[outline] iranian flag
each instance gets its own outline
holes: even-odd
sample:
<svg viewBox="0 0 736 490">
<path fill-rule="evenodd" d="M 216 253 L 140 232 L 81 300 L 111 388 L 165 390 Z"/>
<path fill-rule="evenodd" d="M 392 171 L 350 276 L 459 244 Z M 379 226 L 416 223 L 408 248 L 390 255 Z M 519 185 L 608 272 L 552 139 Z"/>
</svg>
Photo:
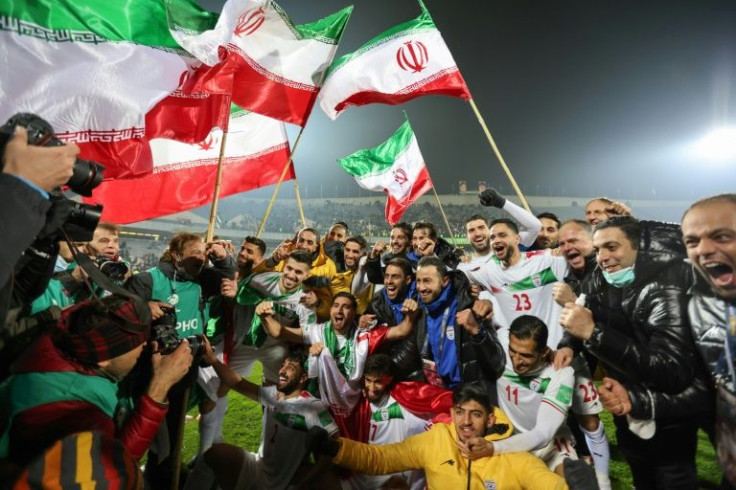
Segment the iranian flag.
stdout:
<svg viewBox="0 0 736 490">
<path fill-rule="evenodd" d="M 342 168 L 355 177 L 359 186 L 372 191 L 382 191 L 388 194 L 385 215 L 390 226 L 399 221 L 405 210 L 418 198 L 433 187 L 425 162 L 419 148 L 417 139 L 407 119 L 389 139 L 377 147 L 359 151 L 338 161 Z"/>
<path fill-rule="evenodd" d="M 232 97 L 233 103 L 252 111 L 287 122 L 304 126 L 314 104 L 326 69 L 333 60 L 340 38 L 352 11 L 351 5 L 327 17 L 308 24 L 295 25 L 280 7 L 272 0 L 228 0 L 214 30 L 198 35 L 193 35 L 185 29 L 171 31 L 182 46 L 204 63 L 213 66 L 217 63 L 220 70 L 233 76 Z M 213 48 L 224 46 L 219 55 Z"/>
<path fill-rule="evenodd" d="M 214 128 L 204 141 L 196 144 L 189 144 L 163 139 L 154 139 L 150 143 L 154 159 L 153 174 L 139 178 L 104 182 L 93 191 L 93 197 L 85 201 L 96 202 L 104 205 L 102 219 L 122 224 L 140 221 L 187 210 L 207 204 L 213 201 L 218 160 L 223 134 L 222 130 Z M 287 136 L 282 122 L 233 107 L 231 115 L 223 160 L 223 172 L 220 191 L 221 197 L 277 183 L 290 154 Z M 294 178 L 293 164 L 284 179 Z"/>
<path fill-rule="evenodd" d="M 330 68 L 320 96 L 320 107 L 333 120 L 349 106 L 359 106 L 373 103 L 400 104 L 422 95 L 442 95 L 470 99 L 470 94 L 463 78 L 449 50 L 421 1 L 422 13 L 418 18 L 395 27 L 379 35 L 354 52 L 338 59 Z"/>
<path fill-rule="evenodd" d="M 165 136 L 191 142 L 201 141 L 215 125 L 226 127 L 229 109 L 229 82 L 221 78 L 214 84 L 217 74 L 184 51 L 170 34 L 170 20 L 195 32 L 213 29 L 217 15 L 202 10 L 189 0 L 147 0 L 123 1 L 95 0 L 14 0 L 0 2 L 0 59 L 5 67 L 0 74 L 0 123 L 19 111 L 35 113 L 47 120 L 62 140 L 79 144 L 82 156 L 106 165 L 105 178 L 129 177 L 152 172 L 152 162 L 148 139 Z M 210 88 L 203 90 L 204 80 L 209 80 Z M 219 91 L 210 89 L 219 86 Z"/>
</svg>

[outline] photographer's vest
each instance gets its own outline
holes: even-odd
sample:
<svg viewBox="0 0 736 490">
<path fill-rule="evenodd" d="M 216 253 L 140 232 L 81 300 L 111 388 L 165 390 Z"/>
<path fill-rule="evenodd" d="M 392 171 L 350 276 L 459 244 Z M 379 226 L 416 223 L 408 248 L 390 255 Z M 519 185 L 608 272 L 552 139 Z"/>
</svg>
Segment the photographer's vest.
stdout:
<svg viewBox="0 0 736 490">
<path fill-rule="evenodd" d="M 5 429 L 0 437 L 0 460 L 8 457 L 9 443 L 9 433 L 14 417 L 23 412 L 38 406 L 59 402 L 74 401 L 86 402 L 96 407 L 112 419 L 118 402 L 117 394 L 118 388 L 116 383 L 108 379 L 98 376 L 81 374 L 76 372 L 33 372 L 13 375 L 0 385 L 0 403 L 3 407 L 0 411 L 6 415 L 7 419 Z"/>
<path fill-rule="evenodd" d="M 208 306 L 203 303 L 200 284 L 190 281 L 174 281 L 169 278 L 158 268 L 149 269 L 152 279 L 152 300 L 167 302 L 175 307 L 177 319 L 176 329 L 180 338 L 198 334 L 203 334 L 208 316 Z"/>
</svg>

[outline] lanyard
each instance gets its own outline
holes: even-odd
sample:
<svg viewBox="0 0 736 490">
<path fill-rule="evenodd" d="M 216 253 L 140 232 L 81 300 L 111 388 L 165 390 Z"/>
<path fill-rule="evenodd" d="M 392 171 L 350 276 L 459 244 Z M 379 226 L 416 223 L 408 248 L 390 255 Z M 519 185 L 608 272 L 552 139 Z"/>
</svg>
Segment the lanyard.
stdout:
<svg viewBox="0 0 736 490">
<path fill-rule="evenodd" d="M 440 328 L 440 333 L 439 346 L 437 355 L 436 362 L 439 363 L 442 356 L 444 346 L 444 342 L 447 334 L 447 326 L 449 319 L 450 314 L 451 306 L 448 306 L 444 311 L 442 320 Z M 426 358 L 429 356 L 429 330 L 427 332 L 422 350 L 422 356 Z"/>
</svg>

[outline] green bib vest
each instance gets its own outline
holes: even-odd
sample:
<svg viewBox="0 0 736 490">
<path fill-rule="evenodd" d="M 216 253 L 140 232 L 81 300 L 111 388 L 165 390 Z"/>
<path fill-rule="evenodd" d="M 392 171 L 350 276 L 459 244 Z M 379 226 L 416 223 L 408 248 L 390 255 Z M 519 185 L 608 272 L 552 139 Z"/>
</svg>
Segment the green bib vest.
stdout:
<svg viewBox="0 0 736 490">
<path fill-rule="evenodd" d="M 158 268 L 154 268 L 148 271 L 153 278 L 152 300 L 167 302 L 171 304 L 175 303 L 177 322 L 176 330 L 180 338 L 203 333 L 207 321 L 209 305 L 204 305 L 200 310 L 201 298 L 201 287 L 197 283 L 189 281 L 174 281 L 170 279 Z"/>
</svg>

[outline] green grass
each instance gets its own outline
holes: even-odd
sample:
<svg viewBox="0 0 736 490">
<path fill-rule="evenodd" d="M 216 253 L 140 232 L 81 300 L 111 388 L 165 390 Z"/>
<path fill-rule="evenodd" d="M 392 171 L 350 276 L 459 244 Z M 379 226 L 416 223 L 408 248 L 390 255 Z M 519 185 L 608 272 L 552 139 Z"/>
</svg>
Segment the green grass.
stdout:
<svg viewBox="0 0 736 490">
<path fill-rule="evenodd" d="M 262 411 L 260 405 L 237 393 L 230 392 L 228 400 L 228 412 L 225 418 L 224 431 L 226 442 L 244 447 L 251 451 L 256 451 L 260 442 Z M 611 460 L 610 471 L 613 490 L 627 490 L 632 488 L 631 471 L 616 447 L 615 428 L 610 413 L 602 413 L 602 418 L 611 446 Z M 698 474 L 701 481 L 701 488 L 716 488 L 721 476 L 721 472 L 717 465 L 715 453 L 708 439 L 704 433 L 700 432 L 697 459 Z M 198 447 L 198 433 L 196 420 L 186 422 L 182 461 L 187 462 L 196 454 Z M 249 379 L 254 382 L 260 382 L 261 372 L 259 365 Z M 195 408 L 190 414 L 196 416 L 197 412 Z"/>
</svg>

